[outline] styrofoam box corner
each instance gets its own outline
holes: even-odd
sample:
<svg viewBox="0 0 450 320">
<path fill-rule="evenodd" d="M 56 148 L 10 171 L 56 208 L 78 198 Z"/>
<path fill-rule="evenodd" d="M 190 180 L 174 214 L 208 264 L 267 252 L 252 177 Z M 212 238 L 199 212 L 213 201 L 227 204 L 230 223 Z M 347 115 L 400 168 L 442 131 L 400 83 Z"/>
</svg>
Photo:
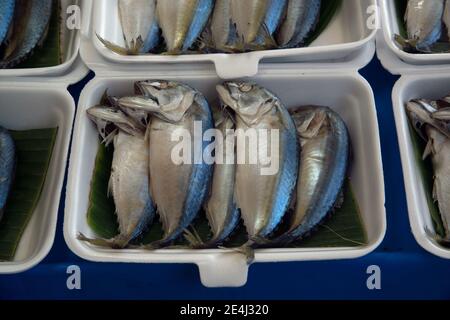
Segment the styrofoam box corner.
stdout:
<svg viewBox="0 0 450 320">
<path fill-rule="evenodd" d="M 28 270 L 43 260 L 50 250 L 54 241 L 61 191 L 63 183 L 72 126 L 75 111 L 75 107 L 73 99 L 64 87 L 57 88 L 47 85 L 23 82 L 0 82 L 0 125 L 11 130 L 23 130 L 58 127 L 58 132 L 50 163 L 40 199 L 29 223 L 20 241 L 14 261 L 8 262 L 0 262 L 0 274 L 17 273 Z"/>
</svg>

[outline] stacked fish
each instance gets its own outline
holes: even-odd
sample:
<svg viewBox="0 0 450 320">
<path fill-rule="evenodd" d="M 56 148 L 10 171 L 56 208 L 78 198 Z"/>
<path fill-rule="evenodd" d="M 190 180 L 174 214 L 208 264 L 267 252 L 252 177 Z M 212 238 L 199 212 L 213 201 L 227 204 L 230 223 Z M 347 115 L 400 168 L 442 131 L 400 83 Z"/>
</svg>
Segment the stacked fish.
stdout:
<svg viewBox="0 0 450 320">
<path fill-rule="evenodd" d="M 55 4 L 54 0 L 2 0 L 0 3 L 0 68 L 13 68 L 25 60 L 32 55 L 34 50 L 42 44 L 47 35 L 52 9 Z"/>
<path fill-rule="evenodd" d="M 113 239 L 89 239 L 80 234 L 80 239 L 96 245 L 123 248 L 143 234 L 157 213 L 162 221 L 164 238 L 145 247 L 153 249 L 169 246 L 184 235 L 193 248 L 216 248 L 228 239 L 242 219 L 248 234 L 246 248 L 262 246 L 284 246 L 306 237 L 341 203 L 342 190 L 348 168 L 350 143 L 346 125 L 334 111 L 325 107 L 300 107 L 289 112 L 277 96 L 257 84 L 244 82 L 228 82 L 216 87 L 223 106 L 211 108 L 201 93 L 182 83 L 167 81 L 140 81 L 135 84 L 136 95 L 118 98 L 107 97 L 99 106 L 91 107 L 87 112 L 96 125 L 104 143 L 115 143 L 110 188 L 115 203 L 121 234 Z M 203 207 L 213 235 L 205 242 L 188 229 Z M 238 132 L 254 132 L 258 130 L 276 132 L 277 135 L 266 134 L 257 143 L 259 147 L 254 161 L 249 161 L 254 155 L 246 143 L 240 144 Z M 271 160 L 278 163 L 276 171 L 264 173 L 268 163 L 261 158 L 275 145 L 279 146 Z M 191 151 L 178 150 L 180 133 Z M 207 134 L 215 128 L 216 135 L 213 144 L 205 142 Z M 288 228 L 279 232 L 283 220 L 290 222 Z M 204 155 L 214 153 L 214 161 L 209 162 Z M 183 162 L 173 155 L 183 153 Z"/>
<path fill-rule="evenodd" d="M 118 9 L 125 42 L 124 48 L 99 37 L 105 46 L 118 53 L 131 55 L 163 52 L 169 54 L 182 54 L 190 50 L 198 52 L 238 52 L 279 48 L 293 48 L 303 46 L 309 34 L 314 30 L 320 15 L 321 0 L 169 0 L 118 0 Z M 159 27 L 162 31 L 162 38 L 159 31 Z M 164 41 L 165 47 L 160 44 Z"/>
<path fill-rule="evenodd" d="M 0 220 L 2 219 L 8 198 L 9 197 L 14 177 L 16 157 L 15 146 L 14 142 L 10 134 L 7 130 L 2 127 L 0 127 L 0 190 Z"/>
<path fill-rule="evenodd" d="M 450 244 L 450 238 L 450 161 L 450 95 L 444 98 L 436 101 L 421 99 L 411 100 L 406 106 L 407 113 L 414 128 L 419 135 L 427 144 L 423 156 L 424 160 L 430 157 L 432 162 L 434 173 L 433 199 L 438 203 L 441 218 L 445 232 L 444 239 L 436 239 L 443 243 Z"/>
<path fill-rule="evenodd" d="M 450 51 L 450 0 L 409 0 L 406 8 L 405 19 L 408 39 L 404 39 L 400 36 L 396 35 L 397 42 L 406 50 L 425 53 L 433 53 Z"/>
</svg>

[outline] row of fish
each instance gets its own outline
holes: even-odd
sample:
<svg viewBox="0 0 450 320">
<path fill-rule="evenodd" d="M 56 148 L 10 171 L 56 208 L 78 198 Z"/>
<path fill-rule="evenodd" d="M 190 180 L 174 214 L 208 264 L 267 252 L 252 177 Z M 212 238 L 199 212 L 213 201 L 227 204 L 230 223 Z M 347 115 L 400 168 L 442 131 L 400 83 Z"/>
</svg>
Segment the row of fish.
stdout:
<svg viewBox="0 0 450 320">
<path fill-rule="evenodd" d="M 201 93 L 182 83 L 167 81 L 140 81 L 135 84 L 135 95 L 123 97 L 106 96 L 100 104 L 87 110 L 88 115 L 95 123 L 103 142 L 115 144 L 110 183 L 110 190 L 116 206 L 120 235 L 113 239 L 89 239 L 80 234 L 80 239 L 96 245 L 123 248 L 136 241 L 148 228 L 158 213 L 162 222 L 164 238 L 144 247 L 150 249 L 170 246 L 184 235 L 194 248 L 209 248 L 219 246 L 230 237 L 242 218 L 248 235 L 247 248 L 262 246 L 283 246 L 306 237 L 341 203 L 343 186 L 348 169 L 350 144 L 347 128 L 340 116 L 327 107 L 301 107 L 288 111 L 278 97 L 268 90 L 254 83 L 242 82 L 229 82 L 216 86 L 222 105 L 211 107 Z M 275 130 L 278 136 L 267 135 L 257 144 L 262 146 L 261 153 L 266 153 L 275 143 L 280 147 L 274 156 L 279 164 L 278 169 L 270 174 L 261 174 L 267 164 L 257 157 L 257 161 L 235 161 L 239 153 L 248 159 L 252 156 L 250 147 L 236 142 L 236 131 L 247 132 L 251 130 Z M 212 231 L 211 239 L 204 241 L 188 229 L 203 207 Z M 180 132 L 188 132 L 193 139 L 188 143 L 194 151 L 187 156 L 188 160 L 177 163 L 173 158 L 173 153 L 179 143 L 174 137 Z M 218 150 L 223 150 L 224 157 L 233 161 L 206 162 L 201 156 L 209 152 L 218 155 Z M 224 139 L 214 139 L 213 146 L 203 138 L 212 129 L 216 129 Z M 279 232 L 283 220 L 289 221 L 289 227 Z M 200 122 L 202 135 L 196 131 Z M 199 154 L 201 161 L 195 160 Z"/>
<path fill-rule="evenodd" d="M 12 185 L 14 178 L 16 158 L 15 145 L 13 139 L 10 134 L 8 130 L 0 126 L 0 220 L 2 219 L 8 198 L 10 194 Z"/>
<path fill-rule="evenodd" d="M 189 51 L 202 52 L 238 52 L 279 48 L 293 48 L 303 46 L 308 36 L 315 28 L 320 16 L 321 0 L 170 0 L 118 0 L 118 9 L 125 42 L 125 49 L 99 37 L 102 42 L 110 49 L 121 54 L 127 54 L 134 55 L 139 54 L 164 52 L 170 54 L 181 54 Z"/>
<path fill-rule="evenodd" d="M 444 243 L 450 243 L 450 146 L 450 95 L 444 98 L 436 101 L 432 101 L 424 99 L 415 99 L 406 104 L 406 109 L 412 125 L 419 135 L 427 144 L 423 155 L 423 159 L 431 158 L 434 172 L 434 180 L 433 197 L 438 205 L 445 233 L 445 237 L 438 240 Z"/>
<path fill-rule="evenodd" d="M 57 5 L 57 1 L 53 0 L 2 0 L 0 3 L 0 68 L 13 68 L 24 61 L 31 56 L 36 48 L 42 45 L 47 35 L 53 6 Z"/>
<path fill-rule="evenodd" d="M 450 0 L 408 0 L 405 18 L 408 39 L 404 39 L 400 36 L 396 36 L 397 42 L 407 50 L 425 53 L 446 52 L 450 52 Z"/>
</svg>

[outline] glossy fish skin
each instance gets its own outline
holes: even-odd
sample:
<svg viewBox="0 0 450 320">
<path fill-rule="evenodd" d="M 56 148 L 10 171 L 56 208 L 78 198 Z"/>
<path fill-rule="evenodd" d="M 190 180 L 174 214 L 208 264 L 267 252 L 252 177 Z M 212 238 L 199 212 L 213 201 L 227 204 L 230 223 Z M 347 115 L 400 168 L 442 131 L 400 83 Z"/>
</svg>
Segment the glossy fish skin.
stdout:
<svg viewBox="0 0 450 320">
<path fill-rule="evenodd" d="M 437 120 L 433 118 L 433 114 L 435 114 L 437 110 L 435 108 L 430 102 L 423 99 L 416 99 L 409 101 L 406 105 L 406 112 L 409 118 L 411 123 L 416 131 L 421 137 L 423 140 L 427 141 L 428 139 L 426 132 L 424 132 L 425 125 L 430 125 L 438 130 L 444 135 L 450 138 L 450 126 L 445 122 Z"/>
<path fill-rule="evenodd" d="M 405 21 L 407 25 L 408 43 L 413 47 L 419 51 L 428 52 L 430 51 L 430 47 L 438 41 L 442 34 L 442 19 L 444 11 L 444 0 L 434 0 L 430 1 L 416 0 L 409 0 L 408 3 L 405 15 Z"/>
<path fill-rule="evenodd" d="M 163 239 L 147 247 L 151 249 L 167 246 L 180 237 L 197 216 L 207 197 L 212 176 L 213 166 L 205 163 L 201 154 L 209 144 L 200 137 L 195 135 L 195 126 L 201 124 L 201 134 L 214 127 L 210 108 L 205 98 L 200 93 L 186 85 L 177 82 L 157 81 L 144 81 L 136 84 L 145 95 L 120 98 L 119 105 L 123 108 L 129 107 L 146 110 L 153 116 L 149 127 L 150 153 L 152 157 L 150 163 L 151 192 L 161 219 L 165 233 Z M 183 162 L 177 163 L 171 158 L 175 148 L 181 143 L 177 140 L 172 141 L 181 131 L 188 132 L 192 138 L 190 145 L 192 151 L 189 163 Z M 202 157 L 195 161 L 195 155 Z"/>
<path fill-rule="evenodd" d="M 9 132 L 4 128 L 0 127 L 0 190 L 0 221 L 3 215 L 7 200 L 10 193 L 14 177 L 15 166 L 16 158 L 16 151 L 14 142 Z"/>
<path fill-rule="evenodd" d="M 126 44 L 127 49 L 136 53 L 148 53 L 158 45 L 159 41 L 159 27 L 156 18 L 156 0 L 118 0 L 119 14 Z"/>
<path fill-rule="evenodd" d="M 157 0 L 157 15 L 160 27 L 161 27 L 167 48 L 167 53 L 172 54 L 176 54 L 188 51 L 203 31 L 213 10 L 214 4 L 214 0 Z"/>
<path fill-rule="evenodd" d="M 114 137 L 114 153 L 110 181 L 110 190 L 114 200 L 119 226 L 120 235 L 113 240 L 113 243 L 119 247 L 125 247 L 129 242 L 138 238 L 143 232 L 147 230 L 154 218 L 156 211 L 155 207 L 150 195 L 149 182 L 149 148 L 148 143 L 143 136 L 133 136 L 121 131 Z"/>
<path fill-rule="evenodd" d="M 287 243 L 304 238 L 311 232 L 335 209 L 341 195 L 349 164 L 350 140 L 346 125 L 337 113 L 326 107 L 311 106 L 294 109 L 292 115 L 297 128 L 302 149 L 299 170 L 299 176 L 297 186 L 297 197 L 295 209 L 288 231 L 278 240 Z"/>
<path fill-rule="evenodd" d="M 450 0 L 446 0 L 445 2 L 445 6 L 443 18 L 443 21 L 447 28 L 447 34 L 449 41 L 450 39 Z"/>
<path fill-rule="evenodd" d="M 209 28 L 211 39 L 211 45 L 215 50 L 224 52 L 243 51 L 243 44 L 239 43 L 241 42 L 238 36 L 236 28 L 232 20 L 232 0 L 216 0 L 214 10 L 211 19 Z"/>
<path fill-rule="evenodd" d="M 253 45 L 255 50 L 261 50 L 272 49 L 278 46 L 277 45 L 274 36 L 282 20 L 282 17 L 285 12 L 287 0 L 270 0 L 268 6 L 263 26 L 260 30 L 259 34 Z M 253 47 L 250 45 L 250 49 Z"/>
<path fill-rule="evenodd" d="M 156 211 L 149 189 L 149 147 L 144 135 L 144 129 L 138 126 L 121 111 L 110 106 L 96 106 L 87 110 L 89 118 L 96 124 L 100 134 L 107 143 L 114 141 L 114 151 L 109 186 L 109 190 L 112 194 L 116 209 L 116 213 L 119 225 L 119 235 L 112 239 L 90 239 L 80 234 L 79 239 L 100 246 L 116 248 L 125 248 L 132 241 L 140 237 L 153 221 Z M 105 129 L 107 125 L 113 125 L 118 127 L 105 139 Z"/>
<path fill-rule="evenodd" d="M 433 198 L 438 203 L 439 209 L 446 235 L 443 239 L 436 239 L 444 243 L 450 243 L 450 149 L 450 135 L 448 130 L 450 129 L 450 122 L 446 120 L 448 109 L 434 109 L 432 106 L 437 104 L 432 103 L 426 104 L 424 100 L 412 100 L 406 105 L 406 110 L 414 128 L 418 133 L 427 143 L 423 156 L 424 160 L 430 157 L 433 165 L 434 177 Z"/>
<path fill-rule="evenodd" d="M 52 12 L 53 0 L 16 0 L 16 8 L 12 35 L 10 39 L 8 39 L 8 46 L 6 47 L 3 59 L 0 63 L 0 68 L 11 68 L 22 62 L 30 55 L 31 55 L 36 47 L 40 46 L 46 37 Z"/>
<path fill-rule="evenodd" d="M 102 138 L 104 143 L 107 145 L 112 142 L 114 137 L 117 133 L 119 129 L 131 135 L 141 135 L 145 132 L 145 128 L 139 123 L 135 121 L 120 110 L 117 107 L 108 105 L 99 105 L 89 108 L 87 111 L 87 115 L 96 125 L 100 135 Z"/>
<path fill-rule="evenodd" d="M 217 86 L 217 90 L 224 106 L 232 109 L 236 114 L 236 130 L 244 130 L 253 129 L 258 132 L 269 131 L 266 141 L 259 141 L 258 145 L 263 146 L 263 150 L 258 150 L 259 155 L 264 154 L 271 145 L 278 142 L 279 147 L 278 154 L 273 156 L 279 160 L 279 167 L 277 173 L 270 175 L 263 175 L 261 170 L 263 166 L 259 158 L 255 165 L 247 161 L 243 164 L 238 163 L 236 177 L 236 197 L 250 240 L 256 242 L 266 239 L 274 232 L 287 211 L 294 193 L 298 174 L 299 148 L 295 126 L 289 114 L 278 98 L 267 90 L 253 83 L 238 82 L 230 82 Z M 279 136 L 279 141 L 272 141 L 272 130 L 278 130 Z M 237 153 L 242 152 L 248 157 L 250 155 L 247 147 L 246 151 L 237 149 Z"/>
<path fill-rule="evenodd" d="M 307 37 L 316 25 L 320 14 L 321 0 L 288 0 L 287 11 L 287 16 L 281 25 L 277 35 L 277 41 L 279 46 L 283 48 L 292 48 L 300 46 L 303 44 Z"/>
<path fill-rule="evenodd" d="M 260 34 L 261 28 L 265 20 L 267 10 L 269 6 L 270 0 L 248 0 L 244 1 L 236 0 L 232 0 L 232 16 L 233 22 L 236 26 L 238 35 L 242 38 L 245 44 L 251 44 L 255 42 Z"/>
<path fill-rule="evenodd" d="M 210 195 L 205 205 L 205 210 L 213 235 L 211 240 L 202 247 L 215 247 L 225 241 L 237 227 L 240 219 L 240 213 L 236 203 L 234 194 L 235 190 L 236 168 L 236 164 L 234 126 L 233 120 L 227 112 L 223 111 L 215 110 L 214 114 L 215 116 L 216 129 L 220 131 L 224 137 L 224 141 L 216 140 L 216 151 L 223 150 L 223 162 L 215 163 Z M 227 160 L 233 160 L 231 163 Z"/>
<path fill-rule="evenodd" d="M 2 0 L 0 3 L 0 45 L 2 44 L 4 40 L 7 35 L 9 29 L 14 15 L 15 1 L 16 0 Z"/>
</svg>

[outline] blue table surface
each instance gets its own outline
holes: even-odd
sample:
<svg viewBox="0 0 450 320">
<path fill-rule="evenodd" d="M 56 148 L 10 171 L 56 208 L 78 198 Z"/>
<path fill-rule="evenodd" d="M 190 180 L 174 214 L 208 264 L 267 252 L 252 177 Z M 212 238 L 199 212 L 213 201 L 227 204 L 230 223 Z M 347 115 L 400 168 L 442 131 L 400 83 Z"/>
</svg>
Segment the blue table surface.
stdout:
<svg viewBox="0 0 450 320">
<path fill-rule="evenodd" d="M 291 300 L 306 299 L 450 299 L 450 278 L 447 274 L 450 270 L 450 262 L 434 256 L 421 249 L 413 237 L 409 224 L 403 178 L 391 101 L 392 88 L 397 79 L 384 70 L 375 57 L 370 64 L 360 72 L 369 81 L 375 93 L 380 130 L 386 189 L 386 202 L 388 225 L 387 235 L 381 246 L 373 253 L 363 258 L 346 261 L 305 262 L 285 263 L 255 264 L 250 267 L 248 284 L 242 288 L 207 289 L 200 284 L 197 266 L 188 264 L 165 264 L 149 265 L 93 263 L 84 261 L 73 254 L 66 245 L 63 236 L 63 213 L 64 203 L 61 199 L 56 237 L 52 251 L 40 265 L 22 274 L 0 276 L 0 299 L 202 299 L 287 299 Z M 74 264 L 80 266 L 82 290 L 69 291 L 66 285 L 67 276 L 66 271 L 67 267 Z M 366 284 L 367 276 L 366 270 L 371 264 L 381 267 L 381 290 L 369 291 Z M 69 88 L 76 101 L 82 88 L 93 77 L 92 73 L 81 82 Z"/>
</svg>

